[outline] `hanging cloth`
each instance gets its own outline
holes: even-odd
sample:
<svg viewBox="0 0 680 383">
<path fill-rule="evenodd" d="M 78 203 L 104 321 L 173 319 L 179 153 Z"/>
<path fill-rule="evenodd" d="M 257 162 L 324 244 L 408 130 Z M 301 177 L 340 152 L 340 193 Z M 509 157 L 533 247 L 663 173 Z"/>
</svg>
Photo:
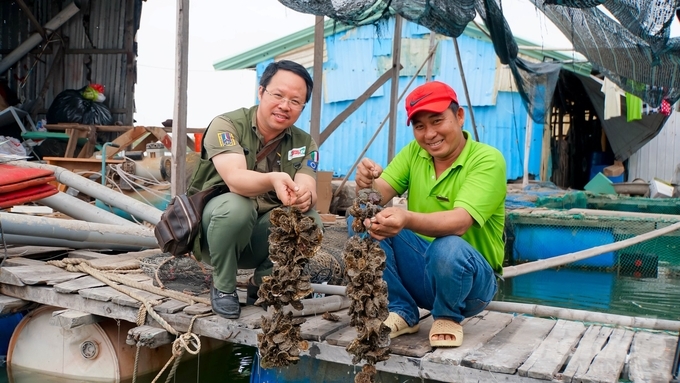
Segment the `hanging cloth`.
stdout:
<svg viewBox="0 0 680 383">
<path fill-rule="evenodd" d="M 630 122 L 636 120 L 642 120 L 642 100 L 638 97 L 627 92 L 626 93 L 627 122 Z"/>
<path fill-rule="evenodd" d="M 614 82 L 605 77 L 601 90 L 604 94 L 604 119 L 607 120 L 611 118 L 621 116 L 621 106 L 620 97 L 618 92 L 618 88 Z"/>
</svg>

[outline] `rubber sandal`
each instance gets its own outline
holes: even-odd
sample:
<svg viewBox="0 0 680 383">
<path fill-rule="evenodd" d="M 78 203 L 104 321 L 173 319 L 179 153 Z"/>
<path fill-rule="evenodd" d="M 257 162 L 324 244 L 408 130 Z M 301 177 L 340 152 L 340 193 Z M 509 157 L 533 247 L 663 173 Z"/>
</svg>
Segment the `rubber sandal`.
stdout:
<svg viewBox="0 0 680 383">
<path fill-rule="evenodd" d="M 429 333 L 430 346 L 435 347 L 457 347 L 463 344 L 463 327 L 459 324 L 450 320 L 436 319 L 434 322 Z M 431 338 L 435 335 L 451 335 L 456 338 L 452 340 L 444 340 L 440 339 L 434 340 Z"/>
<path fill-rule="evenodd" d="M 383 323 L 391 329 L 390 338 L 394 338 L 404 334 L 412 334 L 418 332 L 419 328 L 419 323 L 412 327 L 409 327 L 406 321 L 400 316 L 394 312 L 390 312 L 387 318 Z"/>
</svg>

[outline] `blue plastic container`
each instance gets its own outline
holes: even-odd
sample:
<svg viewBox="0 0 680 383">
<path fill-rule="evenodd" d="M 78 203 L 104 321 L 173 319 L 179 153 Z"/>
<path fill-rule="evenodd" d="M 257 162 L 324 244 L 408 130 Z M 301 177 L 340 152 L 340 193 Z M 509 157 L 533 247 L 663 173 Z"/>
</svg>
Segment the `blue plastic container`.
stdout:
<svg viewBox="0 0 680 383">
<path fill-rule="evenodd" d="M 593 165 L 592 167 L 591 165 L 590 178 L 588 179 L 592 180 L 598 173 L 603 172 L 604 168 L 611 165 Z M 624 177 L 623 172 L 621 175 L 617 176 L 607 176 L 607 178 L 611 180 L 614 183 L 620 183 L 624 182 Z"/>
<path fill-rule="evenodd" d="M 23 318 L 23 314 L 19 313 L 15 313 L 0 317 L 0 355 L 7 356 L 9 342 L 11 338 L 16 327 Z"/>
<path fill-rule="evenodd" d="M 516 262 L 521 261 L 532 261 L 549 258 L 615 242 L 613 234 L 608 230 L 583 227 L 564 227 L 529 225 L 515 225 L 515 237 L 513 249 L 513 258 Z M 575 262 L 568 265 L 604 268 L 614 267 L 616 258 L 613 251 Z"/>
<path fill-rule="evenodd" d="M 616 274 L 602 271 L 568 269 L 564 268 L 557 270 L 551 269 L 538 271 L 517 276 L 505 282 L 511 286 L 511 292 L 514 297 L 520 297 L 526 299 L 528 303 L 533 303 L 577 309 L 595 310 L 605 310 L 609 308 L 611 303 Z"/>
</svg>

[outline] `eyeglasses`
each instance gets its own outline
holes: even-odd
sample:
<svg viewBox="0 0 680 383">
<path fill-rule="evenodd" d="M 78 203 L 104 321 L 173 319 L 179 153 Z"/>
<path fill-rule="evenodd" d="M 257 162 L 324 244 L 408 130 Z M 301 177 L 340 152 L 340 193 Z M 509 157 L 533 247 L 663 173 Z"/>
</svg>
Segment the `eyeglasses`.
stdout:
<svg viewBox="0 0 680 383">
<path fill-rule="evenodd" d="M 296 100 L 290 100 L 286 98 L 282 95 L 278 93 L 271 93 L 265 88 L 264 87 L 264 91 L 269 95 L 276 101 L 279 103 L 287 102 L 289 106 L 291 109 L 300 110 L 305 106 L 305 103 L 301 103 L 300 101 Z"/>
</svg>

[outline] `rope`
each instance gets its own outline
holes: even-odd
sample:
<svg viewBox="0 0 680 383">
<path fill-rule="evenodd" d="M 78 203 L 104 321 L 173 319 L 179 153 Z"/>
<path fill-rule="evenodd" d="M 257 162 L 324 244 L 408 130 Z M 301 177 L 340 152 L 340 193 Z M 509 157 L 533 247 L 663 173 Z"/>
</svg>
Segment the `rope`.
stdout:
<svg viewBox="0 0 680 383">
<path fill-rule="evenodd" d="M 116 290 L 133 298 L 143 303 L 139 309 L 136 320 L 138 326 L 145 324 L 147 313 L 167 331 L 177 337 L 172 346 L 172 356 L 155 378 L 152 383 L 156 382 L 170 364 L 175 361 L 166 380 L 167 383 L 174 377 L 182 357 L 186 352 L 196 356 L 201 350 L 201 341 L 197 334 L 191 333 L 196 319 L 211 315 L 212 313 L 196 315 L 192 318 L 186 333 L 181 334 L 171 326 L 152 308 L 161 301 L 151 301 L 131 290 L 114 282 L 118 282 L 124 285 L 182 301 L 191 304 L 195 302 L 210 304 L 210 300 L 195 297 L 182 293 L 161 289 L 151 285 L 138 282 L 107 270 L 130 270 L 130 268 L 113 268 L 109 267 L 95 268 L 86 260 L 77 258 L 65 258 L 61 260 L 52 260 L 45 263 L 62 268 L 72 272 L 83 272 L 92 276 Z M 141 345 L 138 341 L 133 374 L 133 383 L 136 381 L 140 349 Z"/>
<path fill-rule="evenodd" d="M 177 337 L 172 346 L 172 355 L 151 383 L 156 383 L 169 365 L 174 361 L 173 365 L 166 379 L 166 383 L 169 383 L 172 378 L 175 374 L 178 366 L 184 353 L 187 352 L 193 355 L 196 355 L 200 352 L 201 346 L 200 338 L 195 334 L 191 332 L 195 321 L 198 318 L 208 316 L 213 314 L 200 314 L 193 317 L 188 328 L 187 332 Z"/>
<path fill-rule="evenodd" d="M 146 283 L 142 283 L 118 274 L 101 273 L 111 280 L 125 285 L 131 287 L 149 292 L 162 296 L 174 299 L 192 305 L 196 303 L 203 303 L 207 305 L 211 304 L 210 300 L 205 298 L 197 297 L 187 294 L 171 290 L 163 289 Z M 79 272 L 77 271 L 88 272 L 83 270 L 75 268 L 69 268 L 68 265 L 80 265 L 84 264 L 95 272 L 100 271 L 98 266 L 96 269 L 91 266 L 87 260 L 76 258 L 66 258 L 59 261 L 50 261 L 46 263 L 59 267 L 64 268 L 69 271 Z"/>
<path fill-rule="evenodd" d="M 135 355 L 135 359 L 133 372 L 132 383 L 136 383 L 137 373 L 138 369 L 139 355 L 140 353 L 141 345 L 138 341 Z"/>
</svg>

